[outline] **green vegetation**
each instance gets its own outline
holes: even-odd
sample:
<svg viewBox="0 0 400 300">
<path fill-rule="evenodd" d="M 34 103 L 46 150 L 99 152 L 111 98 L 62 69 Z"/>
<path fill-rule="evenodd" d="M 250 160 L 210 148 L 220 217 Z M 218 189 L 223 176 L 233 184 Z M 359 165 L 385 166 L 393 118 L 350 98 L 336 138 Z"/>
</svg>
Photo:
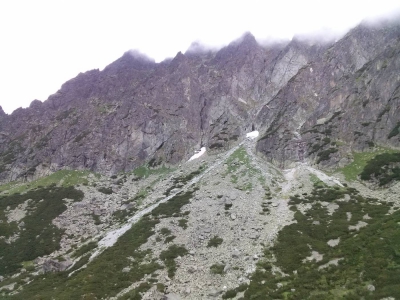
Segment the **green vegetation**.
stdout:
<svg viewBox="0 0 400 300">
<path fill-rule="evenodd" d="M 170 195 L 171 191 L 177 188 L 181 187 L 186 184 L 195 177 L 200 174 L 206 169 L 206 165 L 204 164 L 203 164 L 196 170 L 186 175 L 182 175 L 178 177 L 173 179 L 173 184 L 167 189 L 165 194 L 168 196 Z"/>
<path fill-rule="evenodd" d="M 336 148 L 329 148 L 329 149 L 322 151 L 317 154 L 318 158 L 317 160 L 317 164 L 323 161 L 329 160 L 330 156 L 330 154 L 337 152 L 339 150 Z"/>
<path fill-rule="evenodd" d="M 97 189 L 99 190 L 98 191 L 104 194 L 105 194 L 109 195 L 113 193 L 113 191 L 111 187 L 101 187 Z"/>
<path fill-rule="evenodd" d="M 6 184 L 0 186 L 0 192 L 6 191 L 10 194 L 17 193 L 22 193 L 36 188 L 49 186 L 51 185 L 55 185 L 64 187 L 75 186 L 79 184 L 88 184 L 87 176 L 94 173 L 88 171 L 68 170 L 60 170 L 50 175 L 33 181 L 28 183 L 24 183 L 14 182 Z M 100 175 L 95 174 L 96 178 Z"/>
<path fill-rule="evenodd" d="M 238 184 L 240 178 L 244 179 L 246 176 L 251 177 L 255 177 L 259 180 L 260 184 L 264 186 L 265 182 L 265 178 L 262 176 L 261 171 L 256 168 L 251 164 L 251 160 L 245 148 L 241 147 L 234 152 L 232 154 L 226 161 L 227 165 L 227 170 L 224 176 L 226 176 L 230 174 L 231 178 L 231 183 Z M 236 186 L 236 188 L 243 191 L 247 191 L 252 190 L 253 186 L 251 182 L 244 182 Z M 242 166 L 245 166 L 240 173 L 237 173 Z"/>
<path fill-rule="evenodd" d="M 161 228 L 160 230 L 160 234 L 165 235 L 163 236 L 167 236 L 171 234 L 171 230 L 168 230 L 170 229 L 163 227 L 165 228 Z"/>
<path fill-rule="evenodd" d="M 166 237 L 164 243 L 166 244 L 171 242 L 177 237 L 173 235 L 170 235 Z"/>
<path fill-rule="evenodd" d="M 117 299 L 124 300 L 141 300 L 142 298 L 141 293 L 143 293 L 150 289 L 152 286 L 153 285 L 147 282 L 143 282 L 136 288 L 131 290 L 127 293 L 121 297 L 120 297 Z"/>
<path fill-rule="evenodd" d="M 52 224 L 52 220 L 66 210 L 66 207 L 63 200 L 65 198 L 72 199 L 79 202 L 83 197 L 83 193 L 71 187 L 56 187 L 52 186 L 47 188 L 41 188 L 22 194 L 15 193 L 15 194 L 0 197 L 0 235 L 9 236 L 18 233 L 19 237 L 13 242 L 9 244 L 2 240 L 0 240 L 0 273 L 4 275 L 11 274 L 19 269 L 23 261 L 30 261 L 39 256 L 47 255 L 60 248 L 59 244 L 63 231 Z M 29 213 L 19 222 L 24 221 L 23 230 L 19 230 L 15 222 L 8 224 L 5 214 L 6 208 L 15 209 L 18 205 L 24 203 L 28 206 L 26 209 Z"/>
<path fill-rule="evenodd" d="M 389 132 L 391 133 L 389 133 L 387 138 L 390 139 L 395 136 L 399 135 L 400 131 L 400 122 L 397 122 L 396 126 Z"/>
<path fill-rule="evenodd" d="M 141 246 L 154 234 L 155 225 L 159 223 L 159 218 L 170 217 L 174 214 L 179 214 L 182 206 L 188 203 L 194 191 L 189 191 L 174 197 L 167 202 L 162 204 L 151 213 L 144 216 L 127 231 L 124 235 L 119 238 L 114 246 L 107 249 L 85 267 L 68 278 L 68 272 L 61 272 L 53 274 L 46 274 L 35 277 L 33 281 L 26 285 L 20 293 L 14 296 L 3 296 L 4 299 L 51 299 L 55 297 L 60 300 L 79 299 L 96 299 L 113 297 L 120 291 L 135 282 L 140 282 L 147 273 L 149 275 L 164 267 L 157 263 L 157 258 L 153 257 L 150 249 L 140 250 Z M 187 250 L 182 247 L 173 245 L 161 256 L 172 276 L 174 272 L 174 257 L 185 255 Z M 140 286 L 131 294 L 134 299 L 140 299 Z M 79 264 L 83 265 L 88 261 L 89 255 L 85 255 Z M 129 272 L 121 272 L 127 266 L 131 268 Z"/>
<path fill-rule="evenodd" d="M 222 275 L 224 272 L 225 264 L 212 264 L 214 265 L 210 266 L 210 272 L 213 274 L 217 274 Z"/>
<path fill-rule="evenodd" d="M 179 219 L 178 222 L 178 226 L 182 227 L 184 230 L 188 228 L 188 224 L 187 226 L 188 220 L 184 219 Z"/>
<path fill-rule="evenodd" d="M 149 192 L 151 189 L 151 187 L 146 187 L 137 192 L 137 194 L 130 200 L 137 203 L 137 206 L 140 206 L 145 198 L 147 197 Z"/>
<path fill-rule="evenodd" d="M 170 246 L 167 250 L 161 252 L 160 257 L 160 259 L 164 261 L 165 265 L 167 266 L 168 274 L 169 277 L 172 278 L 174 277 L 176 270 L 176 266 L 175 259 L 179 256 L 183 256 L 187 254 L 188 253 L 187 249 L 183 246 L 178 246 L 174 244 Z"/>
<path fill-rule="evenodd" d="M 140 178 L 146 178 L 150 176 L 151 175 L 164 175 L 174 170 L 169 168 L 168 168 L 163 165 L 162 167 L 158 168 L 149 168 L 149 166 L 148 165 L 144 165 L 137 168 L 132 171 L 133 174 Z"/>
<path fill-rule="evenodd" d="M 88 243 L 84 245 L 83 245 L 78 249 L 71 255 L 72 258 L 79 257 L 83 255 L 96 248 L 97 246 L 97 242 L 92 241 Z"/>
<path fill-rule="evenodd" d="M 237 288 L 230 290 L 226 291 L 222 296 L 222 299 L 230 299 L 236 297 L 237 293 L 242 292 L 244 292 L 248 287 L 248 285 L 246 284 L 242 284 L 237 287 Z"/>
<path fill-rule="evenodd" d="M 390 204 L 377 205 L 376 200 L 371 198 L 364 198 L 353 188 L 328 187 L 317 185 L 311 194 L 292 196 L 290 202 L 291 210 L 295 212 L 295 218 L 296 222 L 284 227 L 278 235 L 276 244 L 271 248 L 265 250 L 265 258 L 258 263 L 256 271 L 250 279 L 250 284 L 244 295 L 244 299 L 381 299 L 385 297 L 400 298 L 400 210 L 388 215 Z M 304 214 L 296 207 L 300 203 L 306 203 L 312 206 Z M 337 207 L 331 215 L 326 206 L 320 202 L 334 203 Z M 288 276 L 283 276 L 273 270 L 272 265 L 279 267 Z M 364 222 L 368 225 L 357 230 L 351 228 L 360 222 Z M 312 259 L 312 251 L 317 252 L 322 255 L 321 260 Z M 328 245 L 328 241 L 339 239 L 339 243 L 333 247 Z M 371 292 L 366 288 L 370 283 L 375 287 L 375 291 Z M 346 194 L 349 200 L 343 201 Z M 228 296 L 234 296 L 231 291 Z"/>
<path fill-rule="evenodd" d="M 223 239 L 217 236 L 214 236 L 214 237 L 210 239 L 207 245 L 207 247 L 218 247 L 221 243 L 222 245 Z"/>
<path fill-rule="evenodd" d="M 337 170 L 338 171 L 343 173 L 347 181 L 352 181 L 357 180 L 358 175 L 362 172 L 364 168 L 370 160 L 374 158 L 376 155 L 386 153 L 394 153 L 397 151 L 389 149 L 380 147 L 375 149 L 373 152 L 369 152 L 353 153 L 353 162 L 349 164 L 344 167 Z"/>
<path fill-rule="evenodd" d="M 363 170 L 360 174 L 360 178 L 363 180 L 377 179 L 380 186 L 388 184 L 395 180 L 400 180 L 400 152 L 395 153 L 385 153 L 377 155 L 367 163 Z"/>
<path fill-rule="evenodd" d="M 390 111 L 390 106 L 388 105 L 386 105 L 382 111 L 378 114 L 376 122 L 377 122 L 377 123 L 381 121 L 383 116 L 384 115 Z"/>
</svg>

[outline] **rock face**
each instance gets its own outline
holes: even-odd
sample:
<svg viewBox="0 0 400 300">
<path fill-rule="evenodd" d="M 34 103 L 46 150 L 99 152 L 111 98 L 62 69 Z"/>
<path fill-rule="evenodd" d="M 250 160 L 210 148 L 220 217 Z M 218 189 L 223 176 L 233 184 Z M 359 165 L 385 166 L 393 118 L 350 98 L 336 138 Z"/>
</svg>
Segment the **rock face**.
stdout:
<svg viewBox="0 0 400 300">
<path fill-rule="evenodd" d="M 66 261 L 60 262 L 55 260 L 49 259 L 45 261 L 43 265 L 43 270 L 45 273 L 48 272 L 57 272 L 66 270 L 72 263 L 71 261 Z"/>
<path fill-rule="evenodd" d="M 157 64 L 136 53 L 128 52 L 101 71 L 95 70 L 80 74 L 66 83 L 43 103 L 35 99 L 27 109 L 18 109 L 8 116 L 0 109 L 0 180 L 32 179 L 62 168 L 87 169 L 107 174 L 130 170 L 146 162 L 153 166 L 161 164 L 176 164 L 189 158 L 195 150 L 203 146 L 212 152 L 227 150 L 239 142 L 239 137 L 252 130 L 261 131 L 256 150 L 270 161 L 284 167 L 294 161 L 309 159 L 325 165 L 340 163 L 339 154 L 353 149 L 361 150 L 375 145 L 399 146 L 399 112 L 400 86 L 398 73 L 400 62 L 400 24 L 385 24 L 378 27 L 358 26 L 336 43 L 320 43 L 296 39 L 287 44 L 259 45 L 250 33 L 215 53 L 190 49 L 185 55 L 179 52 L 175 58 Z"/>
</svg>

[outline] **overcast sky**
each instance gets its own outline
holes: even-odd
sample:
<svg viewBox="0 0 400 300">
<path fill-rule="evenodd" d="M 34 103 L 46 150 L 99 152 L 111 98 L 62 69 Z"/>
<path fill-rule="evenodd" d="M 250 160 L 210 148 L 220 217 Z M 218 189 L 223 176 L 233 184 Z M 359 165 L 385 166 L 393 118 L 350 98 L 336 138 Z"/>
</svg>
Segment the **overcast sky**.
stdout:
<svg viewBox="0 0 400 300">
<path fill-rule="evenodd" d="M 241 36 L 244 32 L 249 31 L 259 40 L 274 38 L 290 39 L 294 34 L 333 33 L 340 34 L 355 26 L 363 19 L 392 15 L 400 10 L 400 1 L 387 0 L 373 1 L 343 0 L 329 1 L 293 0 L 235 1 L 215 0 L 187 1 L 165 0 L 156 1 L 146 0 L 137 1 L 113 0 L 106 1 L 100 0 L 5 0 L 0 2 L 0 104 L 8 114 L 18 107 L 27 107 L 33 99 L 45 100 L 59 89 L 64 82 L 82 72 L 97 68 L 102 69 L 130 49 L 137 49 L 159 62 L 168 57 L 174 57 L 178 51 L 185 52 L 192 42 L 197 41 L 209 46 L 220 47 Z"/>
</svg>

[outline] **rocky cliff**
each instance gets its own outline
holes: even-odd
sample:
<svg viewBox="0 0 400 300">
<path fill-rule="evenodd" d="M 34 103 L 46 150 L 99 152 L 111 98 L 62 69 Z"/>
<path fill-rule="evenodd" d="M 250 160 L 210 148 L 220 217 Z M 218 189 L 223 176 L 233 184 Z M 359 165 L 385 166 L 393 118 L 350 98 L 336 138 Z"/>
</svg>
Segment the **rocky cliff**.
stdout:
<svg viewBox="0 0 400 300">
<path fill-rule="evenodd" d="M 258 154 L 279 166 L 287 166 L 293 162 L 307 160 L 328 166 L 346 163 L 346 153 L 352 150 L 362 150 L 376 145 L 398 147 L 400 143 L 399 126 L 400 79 L 398 73 L 400 65 L 400 25 L 395 22 L 373 27 L 364 24 L 355 28 L 337 42 L 325 43 L 302 39 L 294 39 L 290 42 L 261 46 L 250 33 L 216 52 L 189 49 L 186 53 L 178 53 L 173 59 L 155 63 L 135 52 L 128 52 L 101 71 L 93 70 L 81 74 L 62 85 L 61 89 L 43 102 L 36 100 L 26 109 L 19 108 L 9 116 L 0 111 L 0 168 L 2 180 L 33 179 L 63 168 L 86 169 L 106 174 L 128 171 L 145 163 L 154 166 L 164 164 L 173 165 L 189 158 L 197 148 L 204 146 L 211 152 L 224 151 L 239 143 L 246 132 L 256 129 L 262 134 L 257 144 Z"/>
</svg>

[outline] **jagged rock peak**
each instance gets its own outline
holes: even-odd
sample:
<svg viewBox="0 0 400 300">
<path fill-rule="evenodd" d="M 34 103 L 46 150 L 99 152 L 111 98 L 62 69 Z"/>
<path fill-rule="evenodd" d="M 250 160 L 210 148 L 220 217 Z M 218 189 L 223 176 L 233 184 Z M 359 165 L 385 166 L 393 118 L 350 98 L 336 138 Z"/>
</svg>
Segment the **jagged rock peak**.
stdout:
<svg viewBox="0 0 400 300">
<path fill-rule="evenodd" d="M 184 55 L 189 56 L 205 54 L 212 52 L 212 49 L 211 49 L 197 41 L 191 44 L 184 54 Z"/>
<path fill-rule="evenodd" d="M 29 108 L 35 109 L 39 109 L 42 105 L 43 104 L 40 100 L 34 99 L 36 100 L 33 100 L 30 104 Z"/>
<path fill-rule="evenodd" d="M 252 52 L 257 51 L 262 48 L 258 43 L 253 35 L 249 32 L 247 32 L 238 39 L 232 42 L 227 46 L 219 50 L 215 58 L 215 59 L 223 64 L 225 60 L 229 60 L 235 56 L 245 56 Z"/>
<path fill-rule="evenodd" d="M 253 48 L 257 48 L 260 46 L 259 45 L 254 36 L 254 35 L 249 32 L 246 32 L 239 38 L 228 45 L 228 47 L 233 47 L 239 49 L 244 48 L 249 49 Z"/>
<path fill-rule="evenodd" d="M 122 54 L 124 55 L 109 65 L 103 70 L 106 72 L 113 72 L 117 70 L 125 69 L 129 69 L 144 70 L 151 68 L 155 65 L 155 61 L 144 54 L 139 52 L 138 50 L 130 50 Z"/>
<path fill-rule="evenodd" d="M 0 106 L 0 117 L 6 115 L 6 114 L 2 108 L 2 106 Z"/>
</svg>

